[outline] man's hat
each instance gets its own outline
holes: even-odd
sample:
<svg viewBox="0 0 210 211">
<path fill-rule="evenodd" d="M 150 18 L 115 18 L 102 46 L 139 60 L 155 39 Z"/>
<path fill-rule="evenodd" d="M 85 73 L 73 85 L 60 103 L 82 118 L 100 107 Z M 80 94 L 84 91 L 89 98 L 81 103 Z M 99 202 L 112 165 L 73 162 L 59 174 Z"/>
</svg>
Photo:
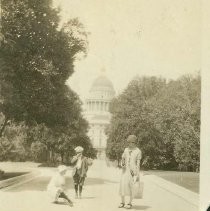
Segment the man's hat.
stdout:
<svg viewBox="0 0 210 211">
<path fill-rule="evenodd" d="M 80 146 L 78 146 L 74 149 L 76 153 L 80 153 L 84 151 L 84 148 Z"/>
</svg>

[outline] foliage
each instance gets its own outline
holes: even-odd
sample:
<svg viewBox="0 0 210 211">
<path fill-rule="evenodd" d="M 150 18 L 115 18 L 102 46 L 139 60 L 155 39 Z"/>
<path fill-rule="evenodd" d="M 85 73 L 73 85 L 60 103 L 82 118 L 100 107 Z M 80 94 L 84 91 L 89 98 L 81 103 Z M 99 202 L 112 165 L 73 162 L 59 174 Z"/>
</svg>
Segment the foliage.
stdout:
<svg viewBox="0 0 210 211">
<path fill-rule="evenodd" d="M 110 110 L 112 114 L 111 127 L 110 125 L 111 130 L 108 134 L 108 146 L 107 155 L 110 157 L 114 155 L 119 159 L 123 151 L 126 146 L 126 139 L 129 134 L 136 134 L 138 137 L 139 143 L 138 143 L 143 152 L 143 157 L 142 162 L 144 162 L 147 167 L 147 162 L 152 163 L 148 161 L 148 158 L 153 160 L 155 159 L 146 155 L 150 154 L 158 159 L 160 147 L 160 140 L 158 135 L 156 131 L 154 130 L 153 123 L 149 117 L 150 110 L 148 106 L 148 100 L 152 98 L 165 84 L 165 80 L 161 78 L 157 78 L 153 77 L 149 78 L 141 78 L 137 77 L 137 78 L 130 82 L 126 90 L 112 102 Z"/>
<path fill-rule="evenodd" d="M 34 160 L 41 159 L 53 162 L 60 156 L 62 160 L 65 155 L 71 153 L 76 140 L 80 140 L 84 146 L 93 151 L 92 146 L 86 136 L 88 126 L 87 122 L 83 119 L 81 112 L 81 102 L 78 96 L 65 84 L 67 79 L 74 73 L 74 62 L 78 55 L 87 53 L 87 34 L 82 24 L 76 19 L 70 20 L 62 26 L 59 19 L 59 11 L 51 7 L 52 0 L 2 0 L 2 32 L 3 42 L 1 43 L 0 56 L 1 69 L 0 74 L 0 110 L 4 116 L 4 120 L 1 125 L 0 134 L 1 139 L 8 151 L 12 150 L 10 141 L 7 137 L 5 130 L 9 128 L 10 122 L 14 122 L 16 126 L 22 122 L 29 128 L 25 133 L 28 136 L 22 140 L 26 141 L 26 152 L 31 150 Z M 20 151 L 25 149 L 18 148 Z"/>
<path fill-rule="evenodd" d="M 176 169 L 185 166 L 187 170 L 197 170 L 199 163 L 199 147 L 200 113 L 200 77 L 185 76 L 173 81 L 167 82 L 163 78 L 149 77 L 137 78 L 130 82 L 130 83 L 123 93 L 113 100 L 111 106 L 110 110 L 112 114 L 111 125 L 107 131 L 108 139 L 107 156 L 113 160 L 119 160 L 123 151 L 126 146 L 126 139 L 129 134 L 135 134 L 138 138 L 138 146 L 142 151 L 142 165 L 144 168 L 163 169 Z"/>
<path fill-rule="evenodd" d="M 27 135 L 27 128 L 23 123 L 15 124 L 14 122 L 10 122 L 10 123 L 6 128 L 4 134 L 5 135 L 0 138 L 0 160 L 6 160 L 19 161 L 23 161 L 28 158 L 29 158 L 29 152 L 27 149 L 27 145 L 26 141 Z"/>
<path fill-rule="evenodd" d="M 47 160 L 46 156 L 47 150 L 46 145 L 45 145 L 42 143 L 38 141 L 31 144 L 31 155 L 33 160 L 37 162 L 42 162 Z"/>
<path fill-rule="evenodd" d="M 173 155 L 180 168 L 192 170 L 198 169 L 199 165 L 199 158 L 200 136 L 200 94 L 201 90 L 200 85 L 200 77 L 185 76 L 176 81 L 170 81 L 166 89 L 162 91 L 161 96 L 156 96 L 155 100 L 155 109 L 153 118 L 155 123 L 162 135 L 165 144 L 170 145 L 173 150 Z"/>
<path fill-rule="evenodd" d="M 71 108 L 68 104 L 69 98 L 65 93 L 73 92 L 65 86 L 65 82 L 73 72 L 73 63 L 77 54 L 81 52 L 85 52 L 86 46 L 86 34 L 81 25 L 77 20 L 72 20 L 59 30 L 59 20 L 58 11 L 51 8 L 49 0 L 35 1 L 30 0 L 6 1 L 2 1 L 2 31 L 6 42 L 1 45 L 0 57 L 5 65 L 1 69 L 1 96 L 3 100 L 1 108 L 7 120 L 12 118 L 18 121 L 34 122 L 41 123 L 45 123 L 50 127 L 57 125 L 66 125 L 68 121 L 66 113 L 62 112 L 63 108 Z M 77 36 L 72 32 L 76 27 L 80 33 Z M 81 34 L 84 36 L 79 36 Z"/>
</svg>

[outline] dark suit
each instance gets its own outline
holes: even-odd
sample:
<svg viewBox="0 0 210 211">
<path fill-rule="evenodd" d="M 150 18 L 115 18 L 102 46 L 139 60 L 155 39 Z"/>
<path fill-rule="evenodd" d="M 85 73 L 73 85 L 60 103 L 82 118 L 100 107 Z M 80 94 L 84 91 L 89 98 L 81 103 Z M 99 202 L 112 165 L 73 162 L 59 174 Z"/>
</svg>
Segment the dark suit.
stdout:
<svg viewBox="0 0 210 211">
<path fill-rule="evenodd" d="M 87 175 L 88 168 L 89 164 L 88 162 L 88 158 L 84 156 L 81 157 L 81 168 L 79 169 L 77 169 L 77 160 L 78 160 L 76 156 L 75 155 L 72 159 L 72 162 L 74 165 L 72 173 L 72 176 L 74 180 L 74 183 L 79 185 L 83 185 L 84 183 L 85 178 Z"/>
</svg>

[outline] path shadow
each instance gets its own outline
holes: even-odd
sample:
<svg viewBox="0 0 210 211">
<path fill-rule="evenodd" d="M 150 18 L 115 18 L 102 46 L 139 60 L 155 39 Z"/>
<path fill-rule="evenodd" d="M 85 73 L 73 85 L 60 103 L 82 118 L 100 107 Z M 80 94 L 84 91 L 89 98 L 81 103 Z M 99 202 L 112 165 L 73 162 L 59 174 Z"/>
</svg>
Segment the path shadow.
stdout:
<svg viewBox="0 0 210 211">
<path fill-rule="evenodd" d="M 51 178 L 52 177 L 45 177 L 41 176 L 43 177 L 39 177 L 31 181 L 20 185 L 10 189 L 4 191 L 9 192 L 13 192 L 30 191 L 46 191 L 47 187 L 48 184 Z M 86 178 L 85 182 L 85 186 L 102 185 L 110 181 L 98 178 Z M 73 179 L 71 178 L 67 178 L 67 186 L 69 189 L 73 189 L 74 187 Z"/>
<path fill-rule="evenodd" d="M 82 199 L 95 199 L 97 197 L 90 197 L 92 196 L 88 197 L 82 196 Z"/>
<path fill-rule="evenodd" d="M 57 206 L 62 205 L 69 206 L 68 202 L 60 201 L 58 203 L 54 203 L 54 205 L 59 205 Z"/>
<path fill-rule="evenodd" d="M 150 208 L 150 206 L 138 205 L 133 205 L 132 208 L 134 210 L 148 210 L 146 209 Z"/>
</svg>

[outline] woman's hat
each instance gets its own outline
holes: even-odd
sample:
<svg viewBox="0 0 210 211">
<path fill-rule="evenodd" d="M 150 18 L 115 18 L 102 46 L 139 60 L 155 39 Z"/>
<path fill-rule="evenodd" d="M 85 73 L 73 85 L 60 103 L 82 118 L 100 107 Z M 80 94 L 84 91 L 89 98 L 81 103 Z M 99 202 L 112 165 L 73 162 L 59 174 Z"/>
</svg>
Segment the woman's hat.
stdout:
<svg viewBox="0 0 210 211">
<path fill-rule="evenodd" d="M 84 151 L 84 148 L 80 146 L 78 146 L 74 149 L 76 153 L 80 153 Z"/>
<path fill-rule="evenodd" d="M 58 166 L 58 169 L 59 173 L 63 172 L 67 170 L 67 167 L 65 165 L 62 165 Z"/>
</svg>

